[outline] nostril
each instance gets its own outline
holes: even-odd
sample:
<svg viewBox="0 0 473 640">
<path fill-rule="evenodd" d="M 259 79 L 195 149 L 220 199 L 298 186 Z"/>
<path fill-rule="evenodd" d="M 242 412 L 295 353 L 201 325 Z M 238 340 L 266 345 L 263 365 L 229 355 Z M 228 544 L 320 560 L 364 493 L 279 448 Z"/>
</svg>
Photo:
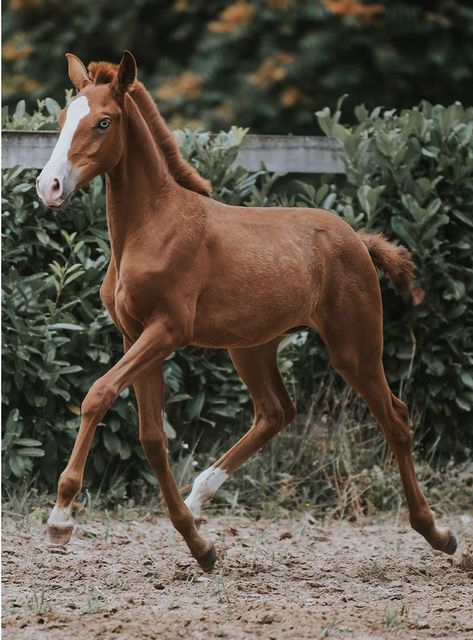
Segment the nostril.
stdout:
<svg viewBox="0 0 473 640">
<path fill-rule="evenodd" d="M 60 191 L 61 187 L 59 180 L 56 177 L 53 181 L 52 186 L 52 191 L 55 192 Z"/>
</svg>

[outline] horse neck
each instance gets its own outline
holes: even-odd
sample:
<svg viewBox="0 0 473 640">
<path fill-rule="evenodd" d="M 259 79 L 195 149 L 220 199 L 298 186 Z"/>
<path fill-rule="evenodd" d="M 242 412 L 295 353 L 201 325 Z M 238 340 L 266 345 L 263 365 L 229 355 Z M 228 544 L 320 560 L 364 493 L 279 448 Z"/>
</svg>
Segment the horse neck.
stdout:
<svg viewBox="0 0 473 640">
<path fill-rule="evenodd" d="M 117 165 L 106 177 L 107 218 L 112 251 L 115 261 L 119 262 L 128 242 L 132 243 L 144 235 L 152 225 L 155 229 L 158 222 L 160 203 L 169 198 L 170 192 L 179 189 L 169 171 L 165 159 L 157 147 L 144 120 L 132 99 L 126 96 L 125 108 L 126 114 L 124 151 Z"/>
</svg>

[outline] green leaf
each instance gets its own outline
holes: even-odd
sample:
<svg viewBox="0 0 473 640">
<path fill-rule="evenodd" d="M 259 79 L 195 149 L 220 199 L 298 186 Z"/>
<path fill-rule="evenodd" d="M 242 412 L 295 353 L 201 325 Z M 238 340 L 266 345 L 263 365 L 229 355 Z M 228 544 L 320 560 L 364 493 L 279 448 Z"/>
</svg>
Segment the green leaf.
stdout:
<svg viewBox="0 0 473 640">
<path fill-rule="evenodd" d="M 43 444 L 39 441 L 34 439 L 28 438 L 20 438 L 15 441 L 16 445 L 26 447 L 37 447 L 42 445 Z"/>
<path fill-rule="evenodd" d="M 44 450 L 36 448 L 26 447 L 27 448 L 22 448 L 17 450 L 17 452 L 20 456 L 29 458 L 30 457 L 43 457 L 45 454 Z"/>
<path fill-rule="evenodd" d="M 58 323 L 54 323 L 49 325 L 50 330 L 51 329 L 65 330 L 72 331 L 83 331 L 84 327 L 81 326 L 76 324 L 64 322 L 60 322 Z"/>
<path fill-rule="evenodd" d="M 467 400 L 463 398 L 456 396 L 455 399 L 456 404 L 460 407 L 463 411 L 470 412 L 472 408 L 472 404 Z"/>
<path fill-rule="evenodd" d="M 460 375 L 460 379 L 465 386 L 471 389 L 473 389 L 473 375 L 472 375 L 468 372 L 462 372 Z"/>
<path fill-rule="evenodd" d="M 416 238 L 414 234 L 412 225 L 404 219 L 397 217 L 393 217 L 391 221 L 391 225 L 397 236 L 402 242 L 406 244 L 410 247 L 416 247 Z"/>
<path fill-rule="evenodd" d="M 46 108 L 50 114 L 56 118 L 57 118 L 61 110 L 61 108 L 59 104 L 54 100 L 50 98 L 46 98 L 45 100 L 45 104 Z"/>
<path fill-rule="evenodd" d="M 167 404 L 178 403 L 187 400 L 192 399 L 192 396 L 186 393 L 176 393 L 167 399 Z"/>
<path fill-rule="evenodd" d="M 359 123 L 363 123 L 368 117 L 369 113 L 364 104 L 363 104 L 356 106 L 354 110 L 355 115 Z"/>
<path fill-rule="evenodd" d="M 168 420 L 166 415 L 165 413 L 163 423 L 165 434 L 166 432 L 167 437 L 171 439 L 175 439 L 177 434 L 174 428 Z"/>
<path fill-rule="evenodd" d="M 46 245 L 48 244 L 50 239 L 48 234 L 43 230 L 37 230 L 36 232 L 36 236 L 40 242 L 41 244 Z"/>
<path fill-rule="evenodd" d="M 473 220 L 470 218 L 464 213 L 456 209 L 452 209 L 451 211 L 452 215 L 465 224 L 470 227 L 473 228 Z"/>
<path fill-rule="evenodd" d="M 9 414 L 5 424 L 5 432 L 12 434 L 18 434 L 21 430 L 21 426 L 19 422 L 20 416 L 19 409 L 15 408 Z"/>
<path fill-rule="evenodd" d="M 188 414 L 188 419 L 192 420 L 200 416 L 205 400 L 206 396 L 206 392 L 202 390 L 196 394 L 193 400 L 189 403 Z"/>
<path fill-rule="evenodd" d="M 424 219 L 426 215 L 426 211 L 422 208 L 414 197 L 410 194 L 401 194 L 401 200 L 406 209 L 411 213 L 415 221 L 419 223 Z"/>
<path fill-rule="evenodd" d="M 145 469 L 142 468 L 138 470 L 140 474 L 151 486 L 155 487 L 159 484 L 155 476 L 149 471 Z"/>
<path fill-rule="evenodd" d="M 25 471 L 25 464 L 21 456 L 16 453 L 12 453 L 8 458 L 8 464 L 12 473 L 17 477 L 22 477 Z"/>
<path fill-rule="evenodd" d="M 323 110 L 317 111 L 315 115 L 316 115 L 319 125 L 324 133 L 328 136 L 332 136 L 332 127 L 334 123 L 334 120 L 331 115 L 329 108 L 325 107 Z"/>
<path fill-rule="evenodd" d="M 25 113 L 26 101 L 23 99 L 17 103 L 13 116 L 14 120 L 20 120 L 24 117 Z"/>
<path fill-rule="evenodd" d="M 121 448 L 120 444 L 120 440 L 116 434 L 112 431 L 105 428 L 103 432 L 103 440 L 106 448 L 108 452 L 112 455 L 119 455 Z"/>
</svg>

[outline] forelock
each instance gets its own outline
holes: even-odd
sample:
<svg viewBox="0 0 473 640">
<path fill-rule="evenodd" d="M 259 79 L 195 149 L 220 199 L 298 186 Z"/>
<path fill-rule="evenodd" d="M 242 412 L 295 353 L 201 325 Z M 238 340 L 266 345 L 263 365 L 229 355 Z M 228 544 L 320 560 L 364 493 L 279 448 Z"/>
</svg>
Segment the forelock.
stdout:
<svg viewBox="0 0 473 640">
<path fill-rule="evenodd" d="M 100 84 L 108 84 L 112 82 L 115 78 L 117 74 L 118 65 L 107 62 L 91 62 L 88 67 L 88 71 L 90 79 L 97 85 Z"/>
</svg>

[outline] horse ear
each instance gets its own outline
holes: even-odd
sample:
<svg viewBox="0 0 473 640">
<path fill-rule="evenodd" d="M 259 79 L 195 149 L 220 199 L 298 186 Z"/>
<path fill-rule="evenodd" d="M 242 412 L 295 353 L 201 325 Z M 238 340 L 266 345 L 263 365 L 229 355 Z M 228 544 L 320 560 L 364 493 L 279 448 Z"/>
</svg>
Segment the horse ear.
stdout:
<svg viewBox="0 0 473 640">
<path fill-rule="evenodd" d="M 120 96 L 124 95 L 128 89 L 132 86 L 136 78 L 137 72 L 137 67 L 135 59 L 129 50 L 125 50 L 121 61 L 118 68 L 117 74 L 112 83 L 112 89 Z"/>
<path fill-rule="evenodd" d="M 77 92 L 80 92 L 86 85 L 92 83 L 89 77 L 85 66 L 79 58 L 71 53 L 67 53 L 66 56 L 68 63 L 68 71 L 69 77 L 71 81 Z"/>
</svg>

